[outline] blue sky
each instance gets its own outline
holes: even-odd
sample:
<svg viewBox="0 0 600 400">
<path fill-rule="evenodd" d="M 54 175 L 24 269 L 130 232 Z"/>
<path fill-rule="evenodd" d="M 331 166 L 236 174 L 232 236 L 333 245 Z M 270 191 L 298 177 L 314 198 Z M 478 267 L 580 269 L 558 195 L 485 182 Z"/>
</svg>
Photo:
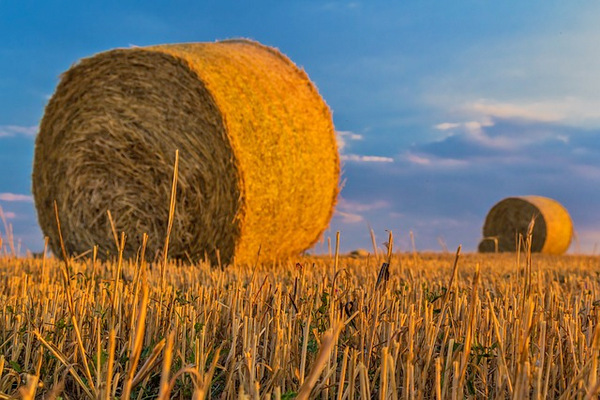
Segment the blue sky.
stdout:
<svg viewBox="0 0 600 400">
<path fill-rule="evenodd" d="M 342 249 L 370 248 L 369 224 L 383 243 L 386 229 L 393 230 L 401 250 L 410 249 L 409 231 L 413 231 L 418 250 L 441 250 L 440 240 L 451 249 L 461 244 L 467 250 L 475 251 L 485 214 L 494 203 L 507 196 L 535 194 L 556 198 L 570 211 L 578 238 L 570 251 L 592 253 L 600 239 L 600 50 L 600 26 L 596 23 L 600 2 L 454 1 L 389 2 L 385 1 L 245 1 L 97 2 L 69 1 L 45 2 L 0 0 L 0 205 L 23 249 L 40 250 L 43 242 L 30 195 L 33 145 L 44 107 L 55 88 L 60 74 L 81 58 L 110 48 L 245 37 L 279 48 L 308 73 L 333 111 L 342 156 L 345 185 L 327 236 L 342 231 Z"/>
</svg>

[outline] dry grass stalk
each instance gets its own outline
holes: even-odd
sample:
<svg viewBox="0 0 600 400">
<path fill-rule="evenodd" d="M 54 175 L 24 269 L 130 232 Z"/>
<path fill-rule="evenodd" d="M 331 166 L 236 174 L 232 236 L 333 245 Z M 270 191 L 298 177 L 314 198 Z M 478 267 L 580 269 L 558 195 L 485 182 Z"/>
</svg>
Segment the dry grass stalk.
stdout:
<svg viewBox="0 0 600 400">
<path fill-rule="evenodd" d="M 142 280 L 142 297 L 137 311 L 138 313 L 136 327 L 134 333 L 134 339 L 129 350 L 130 357 L 129 358 L 129 366 L 124 387 L 123 396 L 127 400 L 130 396 L 134 375 L 142 351 L 145 334 L 145 329 L 148 301 L 148 289 L 146 284 Z"/>
<path fill-rule="evenodd" d="M 322 338 L 318 354 L 311 370 L 306 380 L 300 388 L 296 400 L 307 400 L 326 364 L 333 349 L 337 342 L 338 336 L 343 327 L 342 323 L 325 332 Z"/>
<path fill-rule="evenodd" d="M 12 225 L 7 222 L 6 216 L 1 206 L 0 207 L 0 219 L 3 225 L 7 243 L 10 249 L 10 253 L 4 249 L 4 256 L 6 257 L 8 253 L 13 257 L 17 257 L 17 252 L 15 248 L 14 240 L 14 236 L 12 230 Z M 3 247 L 2 248 L 3 240 L 0 232 L 0 253 L 2 253 Z"/>
<path fill-rule="evenodd" d="M 175 211 L 176 200 L 177 194 L 177 188 L 179 165 L 179 150 L 176 150 L 175 155 L 175 160 L 173 170 L 173 175 L 171 191 L 170 198 L 168 219 L 167 228 L 162 256 L 161 269 L 161 291 L 164 291 L 165 276 L 167 271 L 169 243 L 173 226 L 173 222 Z"/>
</svg>

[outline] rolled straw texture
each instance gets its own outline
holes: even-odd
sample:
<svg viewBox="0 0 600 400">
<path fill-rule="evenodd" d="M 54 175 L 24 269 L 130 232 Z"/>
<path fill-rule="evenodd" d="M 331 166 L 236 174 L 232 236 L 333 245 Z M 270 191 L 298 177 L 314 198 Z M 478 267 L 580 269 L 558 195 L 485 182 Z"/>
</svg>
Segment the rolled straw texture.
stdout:
<svg viewBox="0 0 600 400">
<path fill-rule="evenodd" d="M 213 43 L 194 43 L 111 50 L 82 60 L 65 72 L 45 111 L 35 149 L 33 177 L 33 189 L 39 222 L 55 254 L 61 253 L 52 203 L 57 202 L 65 245 L 69 255 L 82 253 L 98 245 L 102 254 L 114 253 L 117 246 L 106 211 L 111 211 L 117 232 L 126 232 L 125 257 L 134 257 L 140 249 L 142 233 L 149 234 L 147 254 L 160 253 L 166 236 L 175 151 L 180 154 L 176 208 L 169 253 L 171 257 L 198 260 L 207 256 L 211 261 L 253 263 L 259 250 L 261 261 L 281 259 L 301 252 L 316 242 L 330 221 L 338 192 L 339 160 L 330 110 L 305 73 L 277 50 L 246 40 L 231 40 Z"/>
<path fill-rule="evenodd" d="M 558 255 L 566 252 L 570 245 L 573 232 L 572 221 L 566 209 L 558 202 L 549 198 L 538 196 L 524 196 L 507 198 L 494 205 L 487 215 L 483 228 L 484 237 L 479 246 L 479 252 L 495 252 L 495 243 L 497 239 L 498 251 L 516 251 L 519 233 L 525 238 L 527 234 L 528 227 L 533 217 L 536 217 L 532 237 L 532 251 Z"/>
</svg>

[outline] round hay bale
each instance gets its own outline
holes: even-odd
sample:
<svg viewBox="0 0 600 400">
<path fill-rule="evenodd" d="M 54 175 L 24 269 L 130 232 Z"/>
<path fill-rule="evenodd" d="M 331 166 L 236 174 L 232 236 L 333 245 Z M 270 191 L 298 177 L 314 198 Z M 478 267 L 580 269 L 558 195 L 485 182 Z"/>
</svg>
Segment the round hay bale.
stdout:
<svg viewBox="0 0 600 400">
<path fill-rule="evenodd" d="M 60 253 L 53 203 L 57 202 L 65 245 L 69 254 L 80 254 L 98 245 L 101 253 L 114 252 L 116 246 L 107 211 L 111 212 L 117 232 L 126 232 L 125 257 L 134 257 L 139 250 L 143 233 L 149 234 L 147 254 L 161 251 L 166 236 L 175 152 L 180 154 L 176 208 L 169 250 L 170 257 L 198 260 L 208 256 L 212 261 L 248 263 L 254 261 L 260 248 L 260 259 L 264 261 L 278 259 L 299 253 L 316 242 L 331 218 L 338 191 L 339 159 L 330 110 L 306 74 L 277 50 L 248 40 L 229 40 L 212 43 L 194 43 L 111 50 L 82 60 L 64 73 L 54 94 L 47 105 L 36 141 L 33 172 L 33 189 L 39 222 L 55 254 Z"/>
<path fill-rule="evenodd" d="M 479 243 L 479 252 L 510 251 L 516 251 L 518 234 L 526 237 L 528 227 L 533 217 L 536 217 L 532 235 L 532 251 L 550 254 L 563 254 L 570 246 L 573 230 L 571 219 L 566 209 L 556 201 L 549 198 L 538 196 L 524 196 L 507 198 L 494 205 L 487 215 L 483 228 L 484 239 Z"/>
<path fill-rule="evenodd" d="M 354 250 L 349 253 L 349 257 L 354 258 L 363 258 L 369 256 L 370 253 L 367 250 L 359 248 L 359 249 Z"/>
</svg>

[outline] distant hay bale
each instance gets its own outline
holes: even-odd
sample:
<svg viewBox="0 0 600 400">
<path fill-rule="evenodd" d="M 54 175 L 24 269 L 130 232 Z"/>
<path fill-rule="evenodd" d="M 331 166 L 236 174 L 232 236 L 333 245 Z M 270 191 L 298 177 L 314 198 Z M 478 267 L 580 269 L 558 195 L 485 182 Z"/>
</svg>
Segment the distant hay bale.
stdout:
<svg viewBox="0 0 600 400">
<path fill-rule="evenodd" d="M 354 258 L 363 258 L 369 256 L 370 253 L 367 250 L 363 249 L 358 249 L 354 250 L 349 253 L 349 257 Z"/>
<path fill-rule="evenodd" d="M 573 231 L 572 222 L 566 209 L 556 201 L 549 198 L 538 196 L 524 196 L 507 198 L 494 205 L 487 215 L 483 228 L 484 239 L 479 243 L 479 252 L 510 251 L 516 251 L 518 234 L 525 236 L 532 217 L 536 217 L 532 237 L 532 251 L 550 254 L 562 254 L 567 251 L 570 245 Z"/>
<path fill-rule="evenodd" d="M 61 253 L 52 203 L 57 202 L 66 249 L 71 254 L 80 254 L 98 245 L 102 254 L 117 248 L 106 211 L 111 211 L 118 232 L 126 232 L 125 257 L 134 257 L 140 247 L 143 232 L 149 235 L 147 253 L 154 254 L 161 250 L 166 235 L 173 168 L 176 150 L 180 152 L 178 196 L 169 253 L 171 257 L 198 260 L 206 256 L 216 262 L 218 252 L 221 262 L 253 263 L 260 248 L 260 260 L 267 261 L 298 254 L 316 242 L 330 220 L 338 191 L 339 160 L 330 111 L 305 73 L 277 50 L 248 40 L 229 40 L 215 43 L 194 43 L 111 50 L 80 61 L 65 73 L 47 106 L 36 142 L 33 175 L 33 191 L 40 224 L 55 254 Z"/>
</svg>

